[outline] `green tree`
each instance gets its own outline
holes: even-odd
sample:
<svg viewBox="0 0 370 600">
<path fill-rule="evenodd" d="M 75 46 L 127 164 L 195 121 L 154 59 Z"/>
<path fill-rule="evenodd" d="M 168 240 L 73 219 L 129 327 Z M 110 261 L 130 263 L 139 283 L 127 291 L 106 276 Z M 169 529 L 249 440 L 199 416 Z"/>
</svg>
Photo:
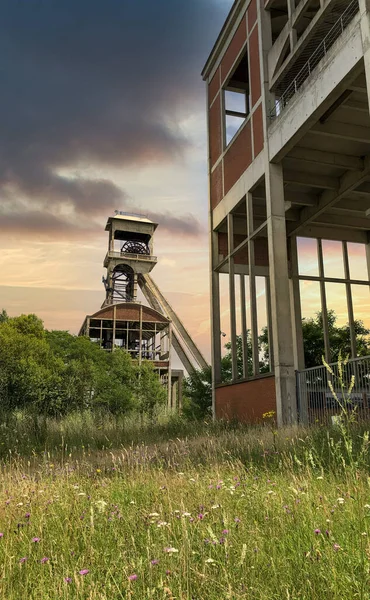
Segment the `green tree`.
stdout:
<svg viewBox="0 0 370 600">
<path fill-rule="evenodd" d="M 322 358 L 325 353 L 323 331 L 323 325 L 322 312 L 317 312 L 314 318 L 302 319 L 302 328 L 304 343 L 305 364 L 306 368 L 314 367 L 322 364 Z M 340 352 L 342 356 L 351 355 L 351 349 L 350 328 L 348 324 L 341 327 L 337 326 L 337 316 L 333 309 L 328 312 L 328 322 L 331 362 L 337 362 Z M 354 326 L 356 337 L 357 352 L 358 356 L 363 356 L 370 355 L 370 330 L 365 327 L 362 321 L 356 319 Z"/>
</svg>

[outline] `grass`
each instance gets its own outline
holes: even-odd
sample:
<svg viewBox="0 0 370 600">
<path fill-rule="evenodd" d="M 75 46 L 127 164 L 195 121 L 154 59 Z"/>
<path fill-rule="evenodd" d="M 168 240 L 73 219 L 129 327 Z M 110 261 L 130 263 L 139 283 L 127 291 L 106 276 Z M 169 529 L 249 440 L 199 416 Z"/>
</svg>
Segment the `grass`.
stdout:
<svg viewBox="0 0 370 600">
<path fill-rule="evenodd" d="M 20 416 L 13 422 L 11 454 L 4 445 L 0 485 L 0 589 L 0 597 L 9 600 L 99 599 L 198 600 L 251 599 L 255 600 L 370 599 L 370 492 L 368 438 L 365 427 L 352 426 L 345 440 L 342 431 L 287 429 L 276 434 L 270 427 L 250 428 L 239 426 L 188 424 L 175 420 L 167 424 L 142 427 L 118 421 L 101 420 L 99 426 L 91 415 L 75 416 L 58 423 L 50 421 L 33 428 L 31 422 Z"/>
</svg>

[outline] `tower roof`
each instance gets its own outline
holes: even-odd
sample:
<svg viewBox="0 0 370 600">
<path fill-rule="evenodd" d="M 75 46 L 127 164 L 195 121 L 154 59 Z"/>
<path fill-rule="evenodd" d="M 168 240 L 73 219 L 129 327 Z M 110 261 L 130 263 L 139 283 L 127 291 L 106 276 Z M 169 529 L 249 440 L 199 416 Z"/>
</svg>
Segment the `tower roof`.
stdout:
<svg viewBox="0 0 370 600">
<path fill-rule="evenodd" d="M 143 223 L 153 225 L 154 230 L 157 228 L 158 224 L 152 221 L 146 217 L 136 214 L 132 213 L 127 213 L 122 211 L 118 211 L 115 215 L 108 218 L 105 230 L 108 231 L 113 220 L 117 220 L 137 223 L 142 224 Z"/>
</svg>

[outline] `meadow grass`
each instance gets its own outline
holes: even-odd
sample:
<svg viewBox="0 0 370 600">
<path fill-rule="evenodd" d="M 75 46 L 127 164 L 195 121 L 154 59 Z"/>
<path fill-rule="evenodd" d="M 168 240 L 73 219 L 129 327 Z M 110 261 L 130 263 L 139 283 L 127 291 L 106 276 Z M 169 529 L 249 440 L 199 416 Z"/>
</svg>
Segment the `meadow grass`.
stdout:
<svg viewBox="0 0 370 600">
<path fill-rule="evenodd" d="M 115 600 L 120 598 L 195 600 L 251 599 L 255 600 L 358 599 L 370 598 L 370 489 L 367 427 L 352 426 L 345 435 L 338 429 L 287 429 L 276 432 L 270 427 L 227 426 L 223 424 L 188 424 L 178 420 L 143 427 L 105 420 L 98 426 L 92 417 L 75 415 L 74 419 L 45 423 L 41 439 L 39 431 L 32 436 L 31 424 L 21 419 L 13 425 L 12 453 L 3 451 L 0 488 L 0 597 L 9 600 L 22 599 L 47 600 L 64 599 Z M 28 426 L 29 439 L 21 438 Z"/>
</svg>

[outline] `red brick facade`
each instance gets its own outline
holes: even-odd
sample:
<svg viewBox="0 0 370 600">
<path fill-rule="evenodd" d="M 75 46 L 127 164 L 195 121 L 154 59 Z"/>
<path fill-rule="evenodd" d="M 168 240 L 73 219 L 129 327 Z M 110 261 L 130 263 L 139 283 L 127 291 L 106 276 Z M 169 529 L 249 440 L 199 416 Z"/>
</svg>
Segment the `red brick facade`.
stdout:
<svg viewBox="0 0 370 600">
<path fill-rule="evenodd" d="M 231 420 L 235 419 L 247 423 L 256 423 L 262 421 L 262 415 L 267 412 L 276 411 L 275 377 L 270 376 L 259 379 L 226 385 L 217 387 L 215 391 L 216 399 L 216 418 L 219 419 Z"/>
<path fill-rule="evenodd" d="M 263 149 L 264 145 L 263 122 L 263 117 L 261 101 L 261 84 L 259 46 L 259 28 L 257 20 L 257 0 L 251 0 L 246 12 L 242 16 L 241 20 L 229 44 L 225 49 L 220 63 L 209 82 L 208 92 L 209 106 L 209 146 L 211 170 L 211 206 L 213 210 L 222 199 L 223 194 L 227 194 L 244 172 Z M 224 118 L 222 107 L 222 89 L 234 67 L 236 62 L 246 50 L 249 56 L 249 71 L 251 106 L 251 112 L 233 140 L 225 148 L 222 136 L 222 122 Z M 215 164 L 220 160 L 222 168 Z M 212 172 L 217 168 L 217 173 Z"/>
</svg>

